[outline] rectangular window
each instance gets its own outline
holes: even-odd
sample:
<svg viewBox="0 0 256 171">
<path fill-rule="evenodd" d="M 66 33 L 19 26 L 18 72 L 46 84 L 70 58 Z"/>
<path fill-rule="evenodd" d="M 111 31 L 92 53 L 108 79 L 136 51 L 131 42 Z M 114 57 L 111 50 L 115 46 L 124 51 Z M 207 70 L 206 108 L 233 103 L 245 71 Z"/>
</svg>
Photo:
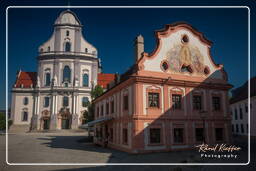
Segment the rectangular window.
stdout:
<svg viewBox="0 0 256 171">
<path fill-rule="evenodd" d="M 114 101 L 115 100 L 111 101 L 111 113 L 114 113 Z"/>
<path fill-rule="evenodd" d="M 27 111 L 23 111 L 22 120 L 23 121 L 28 121 L 28 112 Z"/>
<path fill-rule="evenodd" d="M 215 128 L 216 141 L 223 141 L 223 128 Z"/>
<path fill-rule="evenodd" d="M 221 107 L 220 106 L 220 97 L 212 97 L 212 103 L 214 112 L 215 111 L 219 111 Z"/>
<path fill-rule="evenodd" d="M 234 132 L 234 125 L 232 123 L 232 132 Z"/>
<path fill-rule="evenodd" d="M 150 128 L 150 143 L 160 143 L 161 141 L 161 129 L 159 128 Z"/>
<path fill-rule="evenodd" d="M 201 110 L 202 108 L 201 101 L 201 99 L 202 101 L 201 96 L 197 95 L 194 95 L 193 98 L 193 109 L 196 110 Z"/>
<path fill-rule="evenodd" d="M 239 131 L 239 127 L 237 123 L 236 125 L 236 133 L 240 132 Z"/>
<path fill-rule="evenodd" d="M 123 108 L 124 110 L 128 110 L 128 104 L 129 106 L 128 101 L 128 95 L 124 95 L 126 96 L 123 96 Z"/>
<path fill-rule="evenodd" d="M 113 142 L 113 128 L 110 128 L 110 141 Z"/>
<path fill-rule="evenodd" d="M 101 116 L 103 116 L 103 111 L 104 113 L 103 109 L 104 111 L 104 106 L 102 104 L 101 109 Z"/>
<path fill-rule="evenodd" d="M 195 129 L 196 135 L 196 141 L 199 142 L 203 142 L 204 140 L 204 129 L 202 128 L 197 128 Z"/>
<path fill-rule="evenodd" d="M 97 116 L 98 118 L 100 114 L 99 107 L 97 107 Z"/>
<path fill-rule="evenodd" d="M 109 103 L 107 101 L 106 106 L 106 113 L 108 116 L 109 112 Z"/>
<path fill-rule="evenodd" d="M 127 128 L 123 128 L 123 144 L 128 144 L 128 129 Z"/>
<path fill-rule="evenodd" d="M 249 105 L 245 104 L 245 112 L 248 113 L 248 106 Z"/>
<path fill-rule="evenodd" d="M 159 93 L 154 93 L 150 92 L 149 94 L 148 92 L 148 103 L 149 107 L 155 107 L 159 108 Z"/>
<path fill-rule="evenodd" d="M 183 128 L 174 128 L 174 143 L 183 143 Z"/>
<path fill-rule="evenodd" d="M 235 109 L 235 119 L 236 121 L 238 117 L 237 114 L 237 109 Z"/>
<path fill-rule="evenodd" d="M 240 108 L 240 118 L 242 121 L 243 117 L 243 112 L 241 106 Z"/>
<path fill-rule="evenodd" d="M 44 100 L 44 107 L 49 107 L 49 102 L 50 98 L 49 97 L 45 97 Z"/>
<path fill-rule="evenodd" d="M 244 133 L 244 127 L 242 123 L 241 126 L 241 133 Z"/>
<path fill-rule="evenodd" d="M 172 100 L 173 106 L 172 104 L 173 109 L 181 109 L 181 95 L 175 94 L 173 94 L 172 96 Z"/>
</svg>

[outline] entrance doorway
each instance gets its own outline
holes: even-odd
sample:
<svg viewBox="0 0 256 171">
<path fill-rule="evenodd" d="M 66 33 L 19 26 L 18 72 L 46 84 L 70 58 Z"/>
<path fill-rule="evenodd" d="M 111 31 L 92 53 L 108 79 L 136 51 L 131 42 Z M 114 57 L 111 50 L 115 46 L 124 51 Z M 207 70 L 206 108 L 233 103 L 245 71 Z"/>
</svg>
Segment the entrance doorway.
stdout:
<svg viewBox="0 0 256 171">
<path fill-rule="evenodd" d="M 61 126 L 62 129 L 70 129 L 69 123 L 69 119 L 62 119 Z"/>
<path fill-rule="evenodd" d="M 44 130 L 48 130 L 50 125 L 50 120 L 49 119 L 45 119 L 43 122 L 43 128 Z"/>
</svg>

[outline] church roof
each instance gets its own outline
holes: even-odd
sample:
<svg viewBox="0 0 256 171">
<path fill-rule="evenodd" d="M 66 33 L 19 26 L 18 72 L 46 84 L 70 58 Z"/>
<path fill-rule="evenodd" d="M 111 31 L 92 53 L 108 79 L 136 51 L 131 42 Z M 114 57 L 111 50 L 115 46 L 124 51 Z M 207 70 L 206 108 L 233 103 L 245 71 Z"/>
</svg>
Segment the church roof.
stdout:
<svg viewBox="0 0 256 171">
<path fill-rule="evenodd" d="M 80 21 L 74 12 L 70 11 L 71 10 L 66 10 L 62 12 L 61 12 L 59 16 L 56 20 L 54 25 L 56 26 L 61 25 L 77 26 L 82 26 L 81 22 Z"/>
<path fill-rule="evenodd" d="M 230 100 L 230 104 L 236 103 L 236 102 L 244 100 L 248 98 L 248 81 L 242 86 L 237 88 L 232 91 L 233 96 Z M 252 78 L 251 77 L 250 84 L 250 97 L 256 96 L 256 76 Z"/>
<path fill-rule="evenodd" d="M 102 86 L 102 88 L 106 89 L 108 84 L 112 81 L 115 80 L 115 74 L 105 73 L 98 73 L 98 77 L 97 84 L 101 86 Z"/>
<path fill-rule="evenodd" d="M 36 72 L 31 72 L 19 71 L 19 72 L 16 79 L 15 86 L 16 87 L 18 88 L 19 86 L 19 88 L 22 87 L 23 84 L 23 88 L 31 88 L 31 86 L 34 87 L 36 86 L 37 74 Z"/>
</svg>

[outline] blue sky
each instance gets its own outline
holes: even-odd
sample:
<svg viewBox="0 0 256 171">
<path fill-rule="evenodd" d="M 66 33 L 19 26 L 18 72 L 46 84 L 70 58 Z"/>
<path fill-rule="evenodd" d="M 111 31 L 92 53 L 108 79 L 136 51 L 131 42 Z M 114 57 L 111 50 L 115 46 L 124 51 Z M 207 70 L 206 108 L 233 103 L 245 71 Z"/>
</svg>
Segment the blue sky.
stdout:
<svg viewBox="0 0 256 171">
<path fill-rule="evenodd" d="M 163 28 L 165 24 L 181 21 L 187 22 L 205 35 L 205 37 L 213 42 L 211 50 L 211 54 L 215 62 L 219 64 L 224 64 L 224 67 L 228 74 L 230 83 L 237 87 L 243 84 L 248 79 L 248 63 L 247 59 L 248 55 L 248 10 L 244 8 L 215 9 L 211 8 L 203 9 L 198 8 L 194 9 L 183 8 L 179 9 L 174 8 L 164 9 L 157 9 L 153 8 L 147 9 L 78 9 L 70 9 L 75 12 L 84 26 L 83 31 L 84 37 L 98 49 L 98 54 L 102 61 L 103 71 L 107 73 L 122 73 L 132 65 L 134 61 L 133 50 L 133 40 L 137 35 L 142 34 L 145 40 L 145 51 L 150 52 L 154 50 L 155 46 L 155 40 L 154 31 Z M 8 66 L 8 87 L 11 88 L 15 81 L 16 72 L 20 69 L 24 71 L 36 71 L 37 65 L 36 59 L 38 48 L 41 44 L 48 40 L 53 32 L 53 25 L 55 20 L 63 9 L 50 8 L 44 9 L 29 9 L 10 9 L 8 12 L 9 16 L 8 20 L 9 24 L 8 30 L 9 34 L 8 45 L 8 57 L 9 61 Z M 5 36 L 3 23 L 1 26 L 1 46 L 0 53 L 3 58 L 1 62 L 1 73 L 5 73 L 4 61 L 5 51 L 5 46 L 4 38 Z M 252 59 L 251 64 L 255 63 L 255 50 L 252 49 L 251 55 Z M 255 35 L 252 33 L 251 47 L 255 47 Z M 1 85 L 0 90 L 1 95 L 4 95 L 5 87 Z M 5 102 L 0 100 L 0 109 L 4 108 Z M 256 75 L 255 68 L 252 68 L 251 76 Z M 5 77 L 1 75 L 0 79 L 1 83 L 5 81 Z M 5 15 L 0 17 L 4 20 Z M 256 25 L 253 21 L 252 26 Z"/>
</svg>

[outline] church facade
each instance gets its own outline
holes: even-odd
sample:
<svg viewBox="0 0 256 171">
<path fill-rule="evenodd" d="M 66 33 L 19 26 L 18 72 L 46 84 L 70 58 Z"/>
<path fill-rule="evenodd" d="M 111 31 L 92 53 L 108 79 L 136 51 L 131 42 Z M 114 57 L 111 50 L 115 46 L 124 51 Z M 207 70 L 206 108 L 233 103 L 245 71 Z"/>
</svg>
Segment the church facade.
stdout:
<svg viewBox="0 0 256 171">
<path fill-rule="evenodd" d="M 38 68 L 37 72 L 30 72 L 18 71 L 16 81 L 12 89 L 12 103 L 11 110 L 13 122 L 14 125 L 28 125 L 32 130 L 65 129 L 75 129 L 83 123 L 83 113 L 86 108 L 86 103 L 91 100 L 90 90 L 99 82 L 98 75 L 104 79 L 104 74 L 100 73 L 101 68 L 99 59 L 97 56 L 97 49 L 85 39 L 82 34 L 82 25 L 74 12 L 67 10 L 61 13 L 54 23 L 54 30 L 52 35 L 49 40 L 42 44 L 39 48 L 39 54 L 37 58 L 38 64 Z"/>
<path fill-rule="evenodd" d="M 228 82 L 228 78 L 223 66 L 214 62 L 210 54 L 210 50 L 212 43 L 190 25 L 185 23 L 167 24 L 164 29 L 155 32 L 157 43 L 155 49 L 151 54 L 144 52 L 144 40 L 141 35 L 136 38 L 135 43 L 135 61 L 133 66 L 118 79 L 110 85 L 108 90 L 102 95 L 94 100 L 95 106 L 95 120 L 87 125 L 94 125 L 95 130 L 94 143 L 132 153 L 140 153 L 156 151 L 167 151 L 191 148 L 198 144 L 207 143 L 205 144 L 227 143 L 231 141 L 231 118 L 229 110 L 228 91 L 232 86 Z"/>
</svg>

